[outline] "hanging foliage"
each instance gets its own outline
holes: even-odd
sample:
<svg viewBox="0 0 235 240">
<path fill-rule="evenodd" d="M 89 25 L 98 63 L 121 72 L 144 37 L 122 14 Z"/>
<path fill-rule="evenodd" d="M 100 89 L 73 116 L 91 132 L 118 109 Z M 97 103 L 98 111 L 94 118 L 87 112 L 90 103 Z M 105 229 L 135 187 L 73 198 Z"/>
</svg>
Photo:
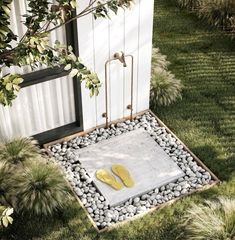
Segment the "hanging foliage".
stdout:
<svg viewBox="0 0 235 240">
<path fill-rule="evenodd" d="M 70 77 L 76 77 L 80 80 L 85 82 L 85 86 L 90 90 L 90 96 L 97 95 L 101 86 L 100 81 L 95 73 L 91 72 L 74 53 L 72 47 L 63 45 L 57 40 L 52 47 L 48 42 L 51 32 L 78 18 L 82 17 L 88 14 L 93 14 L 94 18 L 105 17 L 109 17 L 110 12 L 117 14 L 118 8 L 128 8 L 131 4 L 132 0 L 90 0 L 85 8 L 80 10 L 76 15 L 76 0 L 58 0 L 54 1 L 46 0 L 28 0 L 28 11 L 23 16 L 23 23 L 26 27 L 26 31 L 20 39 L 12 31 L 9 27 L 11 6 L 12 0 L 0 0 L 0 75 L 3 69 L 12 66 L 29 66 L 33 69 L 37 69 L 41 64 L 49 67 L 64 66 L 64 70 L 70 72 Z M 11 105 L 13 100 L 15 99 L 20 89 L 20 85 L 24 79 L 18 74 L 12 73 L 0 77 L 0 104 L 7 105 Z"/>
</svg>

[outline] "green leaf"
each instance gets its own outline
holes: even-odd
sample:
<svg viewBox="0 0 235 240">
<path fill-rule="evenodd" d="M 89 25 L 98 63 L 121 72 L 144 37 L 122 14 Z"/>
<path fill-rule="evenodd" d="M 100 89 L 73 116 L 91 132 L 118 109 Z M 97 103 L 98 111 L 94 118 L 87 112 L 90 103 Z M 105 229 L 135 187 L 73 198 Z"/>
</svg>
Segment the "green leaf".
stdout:
<svg viewBox="0 0 235 240">
<path fill-rule="evenodd" d="M 8 16 L 10 13 L 10 8 L 6 6 L 3 5 L 2 8 L 5 12 Z"/>
<path fill-rule="evenodd" d="M 5 214 L 5 215 L 9 216 L 9 215 L 13 214 L 14 210 L 13 208 L 7 208 Z"/>
<path fill-rule="evenodd" d="M 99 83 L 99 79 L 96 78 L 91 81 L 95 84 L 98 84 Z"/>
<path fill-rule="evenodd" d="M 6 86 L 6 90 L 10 91 L 11 89 L 12 91 L 13 84 L 11 83 L 7 83 Z"/>
<path fill-rule="evenodd" d="M 90 97 L 94 96 L 94 88 L 91 88 L 90 91 Z"/>
<path fill-rule="evenodd" d="M 72 8 L 76 8 L 76 0 L 72 0 L 71 2 L 70 0 L 70 6 L 71 4 Z"/>
<path fill-rule="evenodd" d="M 13 85 L 14 93 L 16 94 L 20 89 L 21 88 L 17 85 Z"/>
<path fill-rule="evenodd" d="M 73 59 L 74 63 L 77 59 L 77 57 L 72 53 L 68 55 L 72 61 Z"/>
<path fill-rule="evenodd" d="M 17 85 L 23 82 L 23 78 L 16 78 L 13 80 L 13 84 L 16 84 Z"/>
<path fill-rule="evenodd" d="M 3 216 L 2 219 L 2 223 L 4 227 L 7 227 L 9 222 L 8 221 L 7 217 L 5 216 Z"/>
<path fill-rule="evenodd" d="M 13 218 L 9 216 L 6 216 L 7 219 L 10 224 L 14 223 L 13 222 Z"/>
<path fill-rule="evenodd" d="M 56 46 L 54 47 L 59 47 L 61 44 L 59 40 L 56 40 L 54 44 Z"/>
<path fill-rule="evenodd" d="M 72 69 L 72 70 L 69 75 L 70 77 L 74 77 L 76 74 L 77 76 L 78 70 L 79 69 Z"/>
<path fill-rule="evenodd" d="M 68 51 L 71 52 L 73 51 L 73 48 L 70 44 L 68 47 Z"/>
<path fill-rule="evenodd" d="M 72 64 L 67 64 L 64 68 L 64 70 L 68 71 L 69 70 L 70 70 L 72 66 L 70 65 Z M 75 75 L 76 75 L 76 74 L 75 73 Z"/>
<path fill-rule="evenodd" d="M 37 45 L 37 48 L 40 53 L 43 53 L 43 47 L 42 49 L 41 45 Z"/>
</svg>

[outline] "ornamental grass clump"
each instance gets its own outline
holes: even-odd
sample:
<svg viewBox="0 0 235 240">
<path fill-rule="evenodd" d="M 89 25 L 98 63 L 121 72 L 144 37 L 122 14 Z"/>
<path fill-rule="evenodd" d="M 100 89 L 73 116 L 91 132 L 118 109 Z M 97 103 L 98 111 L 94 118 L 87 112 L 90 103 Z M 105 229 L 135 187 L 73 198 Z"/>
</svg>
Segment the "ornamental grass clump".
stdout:
<svg viewBox="0 0 235 240">
<path fill-rule="evenodd" d="M 166 60 L 166 56 L 162 55 L 159 51 L 159 49 L 153 49 L 152 70 L 151 84 L 151 88 L 150 95 L 151 105 L 155 106 L 156 105 L 165 106 L 169 105 L 182 97 L 181 95 L 182 87 L 183 87 L 180 80 L 176 79 L 174 75 L 169 71 L 168 70 L 168 66 L 170 63 Z"/>
<path fill-rule="evenodd" d="M 12 190 L 15 194 L 16 198 L 13 204 L 14 208 L 19 212 L 27 212 L 31 215 L 52 215 L 56 211 L 64 207 L 70 196 L 70 192 L 68 187 L 59 169 L 55 164 L 44 159 L 36 159 L 35 161 L 27 162 L 25 166 L 22 170 L 17 173 L 14 179 L 14 187 Z"/>
<path fill-rule="evenodd" d="M 9 191 L 11 187 L 11 181 L 13 174 L 13 168 L 8 164 L 6 162 L 0 161 L 0 205 L 3 204 L 8 204 L 9 192 Z"/>
<path fill-rule="evenodd" d="M 18 138 L 12 140 L 5 143 L 1 143 L 0 146 L 0 161 L 5 161 L 11 164 L 16 164 L 21 163 L 30 158 L 33 158 L 39 155 L 41 151 L 37 144 L 37 141 L 34 140 L 30 138 Z"/>
<path fill-rule="evenodd" d="M 200 18 L 204 19 L 210 24 L 220 28 L 226 31 L 234 32 L 235 30 L 235 1 L 233 0 L 202 0 L 200 6 L 198 14 Z"/>
<path fill-rule="evenodd" d="M 186 231 L 186 239 L 191 240 L 235 240 L 235 199 L 226 198 L 222 197 L 214 201 L 206 201 L 205 204 L 200 204 L 198 205 L 194 204 L 188 211 L 185 217 L 185 221 L 183 225 Z"/>
<path fill-rule="evenodd" d="M 0 205 L 10 208 L 14 208 L 14 210 L 17 214 L 40 215 L 51 215 L 56 211 L 64 206 L 70 196 L 70 192 L 61 172 L 52 160 L 41 154 L 42 152 L 35 141 L 30 138 L 19 138 L 8 142 L 0 144 Z"/>
<path fill-rule="evenodd" d="M 167 61 L 167 57 L 165 55 L 161 54 L 159 49 L 157 48 L 153 48 L 152 51 L 152 74 L 156 71 L 158 71 L 167 70 L 167 69 L 170 64 L 170 63 L 171 62 Z"/>
<path fill-rule="evenodd" d="M 199 8 L 200 6 L 200 4 L 202 0 L 177 0 L 178 3 L 181 7 L 186 8 L 190 10 L 194 10 Z"/>
<path fill-rule="evenodd" d="M 151 103 L 155 105 L 158 105 L 167 106 L 176 101 L 176 100 L 181 98 L 181 92 L 182 86 L 180 80 L 174 78 L 176 77 L 171 73 L 166 71 L 162 71 L 158 72 L 155 72 L 154 76 L 152 77 L 151 88 Z"/>
<path fill-rule="evenodd" d="M 202 19 L 206 22 L 213 26 L 215 26 L 221 29 L 230 33 L 234 34 L 235 30 L 235 1 L 233 0 L 176 0 L 179 5 L 179 6 L 190 10 L 195 10 L 195 13 Z"/>
</svg>

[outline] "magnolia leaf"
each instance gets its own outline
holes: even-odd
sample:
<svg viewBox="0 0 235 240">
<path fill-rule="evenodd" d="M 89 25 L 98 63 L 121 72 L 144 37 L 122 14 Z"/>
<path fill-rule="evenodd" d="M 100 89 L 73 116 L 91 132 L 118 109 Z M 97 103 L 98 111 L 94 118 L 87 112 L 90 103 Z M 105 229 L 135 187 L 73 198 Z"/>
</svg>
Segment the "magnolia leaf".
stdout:
<svg viewBox="0 0 235 240">
<path fill-rule="evenodd" d="M 70 77 L 74 77 L 76 74 L 77 76 L 78 70 L 79 69 L 72 69 L 72 70 L 69 75 Z"/>
<path fill-rule="evenodd" d="M 19 92 L 20 88 L 18 85 L 13 85 L 14 90 L 14 94 L 18 94 L 16 93 Z"/>
<path fill-rule="evenodd" d="M 5 214 L 5 215 L 9 216 L 9 215 L 13 214 L 14 210 L 13 208 L 7 208 Z"/>
<path fill-rule="evenodd" d="M 96 73 L 91 73 L 90 75 L 89 73 L 89 78 L 94 79 L 92 78 L 97 78 L 97 77 Z"/>
<path fill-rule="evenodd" d="M 7 227 L 9 222 L 8 221 L 7 217 L 5 216 L 3 216 L 2 219 L 2 223 L 4 227 Z"/>
<path fill-rule="evenodd" d="M 77 59 L 77 57 L 72 53 L 68 55 L 70 59 L 74 61 L 74 63 Z"/>
<path fill-rule="evenodd" d="M 29 56 L 32 62 L 33 60 L 34 62 L 34 57 L 32 53 L 30 51 Z"/>
<path fill-rule="evenodd" d="M 41 41 L 40 44 L 42 48 L 42 49 L 46 49 L 46 41 Z"/>
<path fill-rule="evenodd" d="M 10 13 L 10 8 L 6 6 L 2 5 L 4 6 L 1 6 L 3 10 L 4 10 L 7 15 L 11 14 Z"/>
<path fill-rule="evenodd" d="M 95 84 L 98 84 L 99 83 L 99 79 L 96 78 L 91 81 Z"/>
<path fill-rule="evenodd" d="M 73 51 L 73 48 L 70 44 L 68 47 L 68 51 L 71 52 Z"/>
<path fill-rule="evenodd" d="M 76 0 L 72 0 L 71 2 L 70 0 L 70 6 L 71 4 L 72 8 L 76 8 Z"/>
<path fill-rule="evenodd" d="M 29 41 L 31 46 L 31 47 L 35 47 L 35 38 L 33 37 L 31 37 Z"/>
<path fill-rule="evenodd" d="M 0 29 L 0 33 L 3 37 L 7 31 L 6 31 L 2 29 Z"/>
<path fill-rule="evenodd" d="M 13 218 L 9 216 L 6 216 L 7 219 L 10 224 L 14 223 L 13 222 Z"/>
<path fill-rule="evenodd" d="M 17 85 L 23 82 L 23 78 L 16 78 L 13 80 L 13 84 L 16 84 Z"/>
<path fill-rule="evenodd" d="M 30 58 L 28 56 L 26 59 L 26 63 L 29 65 L 31 62 Z"/>
<path fill-rule="evenodd" d="M 59 40 L 56 40 L 54 44 L 56 46 L 54 47 L 59 47 L 61 44 Z"/>
<path fill-rule="evenodd" d="M 90 91 L 90 95 L 89 93 L 90 97 L 94 96 L 94 88 L 91 88 Z"/>
<path fill-rule="evenodd" d="M 41 45 L 37 45 L 37 48 L 40 53 L 43 53 L 43 47 L 42 49 Z"/>
<path fill-rule="evenodd" d="M 98 96 L 99 94 L 99 89 L 97 88 L 95 88 L 95 95 Z"/>
<path fill-rule="evenodd" d="M 69 70 L 70 70 L 72 66 L 70 65 L 72 64 L 67 64 L 64 68 L 64 70 L 68 71 Z M 75 75 L 76 75 L 76 74 L 75 73 Z"/>
<path fill-rule="evenodd" d="M 10 91 L 11 89 L 12 91 L 13 84 L 11 83 L 7 83 L 6 86 L 6 90 Z"/>
</svg>

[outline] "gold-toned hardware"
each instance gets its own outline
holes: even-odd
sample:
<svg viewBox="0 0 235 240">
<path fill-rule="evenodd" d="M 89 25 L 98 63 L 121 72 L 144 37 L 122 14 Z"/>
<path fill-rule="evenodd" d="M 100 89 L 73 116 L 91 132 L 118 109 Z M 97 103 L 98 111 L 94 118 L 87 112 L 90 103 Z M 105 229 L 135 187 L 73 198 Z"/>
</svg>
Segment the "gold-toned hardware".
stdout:
<svg viewBox="0 0 235 240">
<path fill-rule="evenodd" d="M 128 106 L 127 104 L 127 109 L 132 110 L 132 105 L 130 103 Z"/>
<path fill-rule="evenodd" d="M 118 60 L 122 63 L 123 63 L 123 67 L 127 67 L 127 64 L 126 64 L 124 52 L 120 51 L 122 52 L 118 52 L 114 54 L 114 58 Z"/>
<path fill-rule="evenodd" d="M 128 57 L 132 58 L 131 59 L 131 94 L 130 115 L 130 119 L 132 122 L 133 118 L 133 83 L 134 85 L 133 81 L 134 81 L 133 77 L 134 63 L 134 59 L 133 55 L 126 55 L 122 52 L 118 52 L 114 54 L 114 58 L 110 59 L 105 62 L 105 101 L 106 115 L 102 114 L 102 116 L 106 118 L 106 128 L 110 127 L 109 126 L 108 115 L 108 69 L 107 71 L 108 63 L 109 63 L 113 61 L 118 60 L 122 63 L 123 63 L 123 67 L 127 67 L 127 65 L 125 59 Z"/>
</svg>

